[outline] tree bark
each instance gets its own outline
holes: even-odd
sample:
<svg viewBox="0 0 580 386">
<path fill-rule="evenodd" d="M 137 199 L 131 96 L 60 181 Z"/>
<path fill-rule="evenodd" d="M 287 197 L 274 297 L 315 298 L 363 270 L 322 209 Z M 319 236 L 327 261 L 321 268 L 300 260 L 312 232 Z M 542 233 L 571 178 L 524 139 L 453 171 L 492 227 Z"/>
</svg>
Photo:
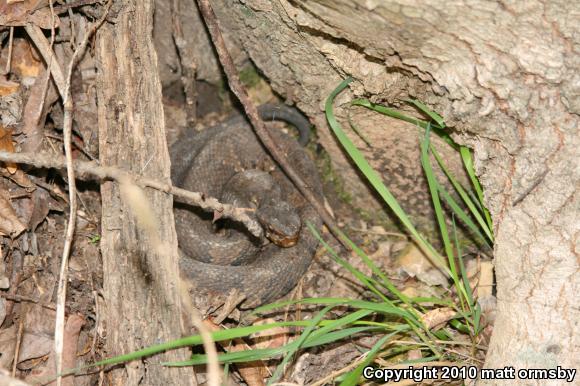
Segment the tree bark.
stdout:
<svg viewBox="0 0 580 386">
<path fill-rule="evenodd" d="M 545 368 L 580 366 L 580 343 L 576 329 L 580 317 L 578 295 L 580 287 L 578 244 L 580 229 L 578 218 L 580 173 L 579 158 L 580 71 L 578 5 L 569 1 L 486 2 L 482 1 L 457 2 L 448 0 L 428 2 L 325 0 L 310 1 L 216 0 L 213 4 L 221 24 L 247 51 L 254 62 L 269 79 L 275 90 L 296 104 L 316 122 L 320 141 L 329 152 L 335 167 L 346 174 L 352 189 L 360 184 L 326 125 L 322 108 L 325 99 L 343 76 L 350 75 L 358 81 L 351 87 L 351 95 L 344 95 L 336 102 L 340 105 L 353 96 L 368 96 L 378 102 L 396 102 L 409 97 L 420 99 L 443 116 L 454 130 L 456 140 L 475 149 L 476 168 L 485 190 L 486 203 L 493 217 L 496 238 L 495 255 L 498 313 L 486 363 L 486 367 Z M 385 118 L 383 126 L 369 126 L 365 135 L 383 139 L 378 149 L 363 149 L 388 184 L 393 181 L 390 152 L 397 151 L 398 139 L 408 134 L 399 130 L 391 138 L 384 139 L 383 127 L 393 123 Z M 547 384 L 543 381 L 516 379 L 511 384 Z M 354 115 L 353 122 L 365 121 L 364 115 Z"/>
<path fill-rule="evenodd" d="M 107 354 L 111 356 L 126 353 L 182 336 L 181 313 L 178 282 L 178 255 L 172 208 L 172 197 L 159 191 L 147 190 L 145 194 L 156 221 L 153 232 L 138 224 L 130 203 L 121 198 L 119 185 L 113 182 L 102 183 L 102 237 L 101 241 L 104 271 L 104 295 L 107 306 L 105 313 L 107 336 Z M 96 44 L 100 75 L 98 79 L 98 111 L 100 159 L 102 165 L 119 167 L 137 174 L 170 182 L 170 164 L 166 141 L 156 54 L 151 41 L 152 19 L 152 0 L 123 2 L 115 24 L 105 24 L 98 32 Z M 175 368 L 160 366 L 159 362 L 187 359 L 187 350 L 169 352 L 152 360 L 132 361 L 122 369 L 113 371 L 113 384 L 142 385 L 180 385 L 195 384 L 191 368 Z M 163 247 L 155 246 L 156 239 Z"/>
</svg>

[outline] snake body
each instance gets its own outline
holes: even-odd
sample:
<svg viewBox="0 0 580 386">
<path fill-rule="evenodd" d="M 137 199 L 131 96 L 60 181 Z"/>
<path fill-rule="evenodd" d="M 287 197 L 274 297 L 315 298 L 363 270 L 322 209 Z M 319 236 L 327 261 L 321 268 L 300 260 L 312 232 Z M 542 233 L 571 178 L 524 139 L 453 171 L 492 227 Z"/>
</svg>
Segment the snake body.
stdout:
<svg viewBox="0 0 580 386">
<path fill-rule="evenodd" d="M 239 224 L 229 221 L 221 225 L 221 230 L 212 223 L 212 215 L 177 201 L 174 210 L 180 254 L 180 270 L 183 277 L 191 283 L 198 292 L 226 295 L 235 289 L 245 297 L 243 308 L 254 307 L 285 295 L 294 287 L 310 265 L 318 243 L 307 227 L 307 221 L 316 227 L 321 227 L 321 219 L 281 170 L 276 166 L 244 117 L 237 116 L 201 132 L 189 131 L 171 148 L 173 184 L 194 191 L 198 191 L 239 207 L 255 207 L 256 216 L 269 228 L 294 228 L 298 238 L 286 244 L 293 247 L 282 248 L 270 242 L 255 239 Z M 269 130 L 278 146 L 290 163 L 318 197 L 322 200 L 322 188 L 315 165 L 297 141 L 279 130 Z M 295 110 L 288 107 L 266 105 L 258 109 L 264 121 L 274 119 L 287 121 L 300 129 L 300 142 L 307 142 L 308 121 Z"/>
</svg>

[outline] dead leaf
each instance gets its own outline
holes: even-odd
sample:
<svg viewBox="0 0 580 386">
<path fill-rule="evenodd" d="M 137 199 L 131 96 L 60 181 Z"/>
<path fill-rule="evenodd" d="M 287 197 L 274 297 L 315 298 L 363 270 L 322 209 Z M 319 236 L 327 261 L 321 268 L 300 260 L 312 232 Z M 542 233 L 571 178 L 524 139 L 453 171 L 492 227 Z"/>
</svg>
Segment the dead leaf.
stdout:
<svg viewBox="0 0 580 386">
<path fill-rule="evenodd" d="M 10 201 L 9 201 L 7 192 L 1 190 L 0 195 L 0 234 L 13 238 L 17 236 L 26 230 L 26 226 L 21 222 L 13 208 Z"/>
<path fill-rule="evenodd" d="M 494 284 L 494 269 L 492 261 L 481 261 L 479 264 L 479 276 L 476 287 L 474 291 L 479 298 L 485 297 L 492 296 Z"/>
<path fill-rule="evenodd" d="M 410 350 L 407 355 L 407 359 L 410 361 L 416 361 L 422 359 L 423 357 L 422 353 L 420 349 L 416 349 L 414 350 Z"/>
<path fill-rule="evenodd" d="M 50 29 L 53 16 L 48 6 L 48 0 L 26 0 L 17 2 L 8 0 L 0 0 L 0 25 L 5 26 L 23 26 L 28 23 L 32 23 L 44 29 Z M 60 24 L 58 16 L 54 14 L 54 27 L 57 28 Z"/>
<path fill-rule="evenodd" d="M 13 43 L 12 60 L 12 72 L 21 78 L 34 78 L 38 77 L 41 71 L 44 66 L 41 60 L 34 51 L 29 40 L 24 38 L 16 38 Z"/>
<path fill-rule="evenodd" d="M 281 347 L 287 343 L 289 339 L 291 332 L 288 327 L 275 327 L 270 329 L 262 331 L 256 333 L 251 335 L 252 339 L 255 343 L 254 346 L 258 349 L 262 349 L 277 348 Z M 265 319 L 254 322 L 255 325 L 260 325 L 272 323 L 277 322 L 273 319 Z"/>
<path fill-rule="evenodd" d="M 437 330 L 445 326 L 447 322 L 453 318 L 457 313 L 456 311 L 448 307 L 443 307 L 432 310 L 423 315 L 421 318 L 426 327 L 431 330 Z"/>
<path fill-rule="evenodd" d="M 81 328 L 85 323 L 85 319 L 79 315 L 75 314 L 68 317 L 65 325 L 64 334 L 63 361 L 63 368 L 74 368 L 76 365 L 78 340 Z M 37 367 L 30 372 L 29 376 L 27 376 L 26 381 L 35 384 L 40 383 L 40 381 L 53 377 L 55 374 L 55 368 L 54 353 L 51 346 L 51 351 L 48 359 L 42 365 Z M 74 376 L 70 376 L 62 379 L 62 386 L 70 386 L 74 385 Z"/>
<path fill-rule="evenodd" d="M 13 94 L 17 92 L 20 86 L 18 83 L 7 80 L 4 76 L 0 76 L 0 97 L 5 97 L 5 96 Z"/>
<path fill-rule="evenodd" d="M 0 174 L 8 178 L 18 185 L 24 188 L 26 191 L 31 192 L 35 190 L 36 186 L 23 171 L 19 169 L 13 174 L 9 173 L 6 169 L 0 168 Z"/>
<path fill-rule="evenodd" d="M 439 268 L 433 264 L 433 262 L 418 248 L 414 244 L 410 244 L 401 254 L 397 259 L 397 262 L 401 270 L 411 277 L 416 277 L 423 282 L 431 286 L 438 285 L 446 286 L 447 282 L 447 278 Z"/>
<path fill-rule="evenodd" d="M 10 368 L 11 363 L 12 363 L 16 345 L 16 338 L 18 327 L 15 323 L 11 327 L 0 330 L 0 353 L 3 353 L 0 357 L 0 368 Z"/>
<path fill-rule="evenodd" d="M 50 353 L 54 344 L 53 336 L 49 336 L 36 332 L 24 332 L 20 346 L 18 361 L 19 363 L 33 359 L 44 357 Z M 24 370 L 29 368 L 18 367 Z"/>
<path fill-rule="evenodd" d="M 26 139 L 21 145 L 21 151 L 30 152 L 38 152 L 45 137 L 43 129 L 48 110 L 52 105 L 55 100 L 56 91 L 53 84 L 50 82 L 46 91 L 46 84 L 47 68 L 42 68 L 40 75 L 36 78 L 34 83 L 28 89 L 28 95 L 22 113 L 22 118 L 21 131 Z"/>
<path fill-rule="evenodd" d="M 1 125 L 0 126 L 0 151 L 4 151 L 12 153 L 14 152 L 14 144 L 12 140 L 12 130 Z M 14 174 L 18 168 L 16 164 L 11 162 L 5 162 L 6 168 L 10 174 Z"/>
<path fill-rule="evenodd" d="M 68 317 L 66 321 L 64 332 L 63 362 L 63 368 L 75 368 L 77 365 L 77 349 L 80 332 L 86 321 L 82 315 L 78 314 L 73 314 Z M 73 385 L 73 378 L 69 376 L 67 384 Z"/>
<path fill-rule="evenodd" d="M 36 189 L 32 194 L 32 199 L 33 205 L 32 212 L 30 218 L 28 222 L 28 229 L 34 231 L 40 223 L 42 223 L 49 213 L 51 200 L 49 194 L 45 190 L 41 189 Z"/>
<path fill-rule="evenodd" d="M 23 312 L 24 324 L 23 335 L 18 358 L 19 368 L 24 369 L 29 369 L 36 365 L 37 361 L 30 361 L 30 360 L 44 357 L 50 353 L 54 344 L 53 336 L 54 332 L 55 311 L 44 308 L 38 305 L 28 305 Z"/>
</svg>

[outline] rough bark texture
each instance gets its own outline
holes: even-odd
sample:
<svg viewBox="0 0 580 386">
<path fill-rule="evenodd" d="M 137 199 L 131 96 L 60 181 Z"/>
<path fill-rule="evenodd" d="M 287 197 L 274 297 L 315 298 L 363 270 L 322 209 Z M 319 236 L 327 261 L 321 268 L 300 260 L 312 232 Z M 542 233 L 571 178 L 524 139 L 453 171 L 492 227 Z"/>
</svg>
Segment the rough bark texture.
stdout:
<svg viewBox="0 0 580 386">
<path fill-rule="evenodd" d="M 130 352 L 147 346 L 181 337 L 182 332 L 178 282 L 178 256 L 171 197 L 161 192 L 149 190 L 145 193 L 156 221 L 153 231 L 146 231 L 138 224 L 127 201 L 122 199 L 118 184 L 110 182 L 102 184 L 102 251 L 104 270 L 104 293 L 106 304 L 107 354 L 111 356 Z M 102 165 L 121 167 L 134 173 L 170 182 L 170 165 L 166 142 L 156 55 L 151 40 L 152 18 L 152 1 L 134 1 L 124 2 L 115 24 L 104 25 L 98 32 L 96 46 L 100 73 L 98 86 L 100 158 Z M 150 364 L 148 360 L 131 362 L 123 369 L 113 371 L 113 384 L 142 385 L 184 385 L 193 383 L 193 372 L 187 368 L 168 368 L 158 365 L 162 361 L 184 360 L 188 353 L 172 351 L 154 359 Z M 163 246 L 155 245 L 155 238 Z"/>
<path fill-rule="evenodd" d="M 495 249 L 498 305 L 498 315 L 486 367 L 546 368 L 579 366 L 580 344 L 576 331 L 580 314 L 577 294 L 580 288 L 578 241 L 580 226 L 578 219 L 580 170 L 578 166 L 580 95 L 579 69 L 580 10 L 576 2 L 566 1 L 487 2 L 481 1 L 313 1 L 217 0 L 213 2 L 222 26 L 244 47 L 278 92 L 293 101 L 315 121 L 321 142 L 330 153 L 335 166 L 342 172 L 350 169 L 327 127 L 322 112 L 323 101 L 344 75 L 352 75 L 358 82 L 337 103 L 355 96 L 372 96 L 373 100 L 393 102 L 411 96 L 422 100 L 445 117 L 448 124 L 456 129 L 456 139 L 475 148 L 476 167 L 486 191 L 486 202 L 493 216 L 497 243 Z M 392 165 L 388 150 L 396 144 L 398 135 L 393 135 L 391 145 L 384 140 L 372 158 L 375 166 Z M 380 127 L 369 127 L 367 135 L 378 139 L 383 135 Z M 547 384 L 534 381 L 516 380 L 513 384 Z M 386 182 L 390 180 L 389 171 L 382 170 Z M 347 181 L 356 181 L 352 172 Z"/>
</svg>

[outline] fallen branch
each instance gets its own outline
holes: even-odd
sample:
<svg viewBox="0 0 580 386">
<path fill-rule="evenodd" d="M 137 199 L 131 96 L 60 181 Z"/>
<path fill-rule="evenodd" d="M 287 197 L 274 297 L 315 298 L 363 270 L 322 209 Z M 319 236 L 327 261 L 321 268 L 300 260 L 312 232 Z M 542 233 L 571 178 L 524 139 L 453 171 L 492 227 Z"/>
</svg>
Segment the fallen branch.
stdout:
<svg viewBox="0 0 580 386">
<path fill-rule="evenodd" d="M 247 214 L 249 210 L 245 208 L 238 208 L 228 204 L 221 203 L 217 198 L 207 197 L 202 193 L 189 191 L 158 180 L 135 176 L 119 168 L 100 166 L 93 162 L 75 160 L 73 164 L 77 179 L 84 180 L 98 180 L 131 181 L 139 186 L 155 189 L 183 199 L 186 203 L 198 207 L 207 212 L 218 212 L 220 217 L 227 218 L 242 223 L 255 237 L 262 237 L 263 231 L 261 225 Z M 65 169 L 66 163 L 64 157 L 51 157 L 46 155 L 33 153 L 12 153 L 0 150 L 0 161 L 29 165 L 38 168 Z"/>
</svg>

